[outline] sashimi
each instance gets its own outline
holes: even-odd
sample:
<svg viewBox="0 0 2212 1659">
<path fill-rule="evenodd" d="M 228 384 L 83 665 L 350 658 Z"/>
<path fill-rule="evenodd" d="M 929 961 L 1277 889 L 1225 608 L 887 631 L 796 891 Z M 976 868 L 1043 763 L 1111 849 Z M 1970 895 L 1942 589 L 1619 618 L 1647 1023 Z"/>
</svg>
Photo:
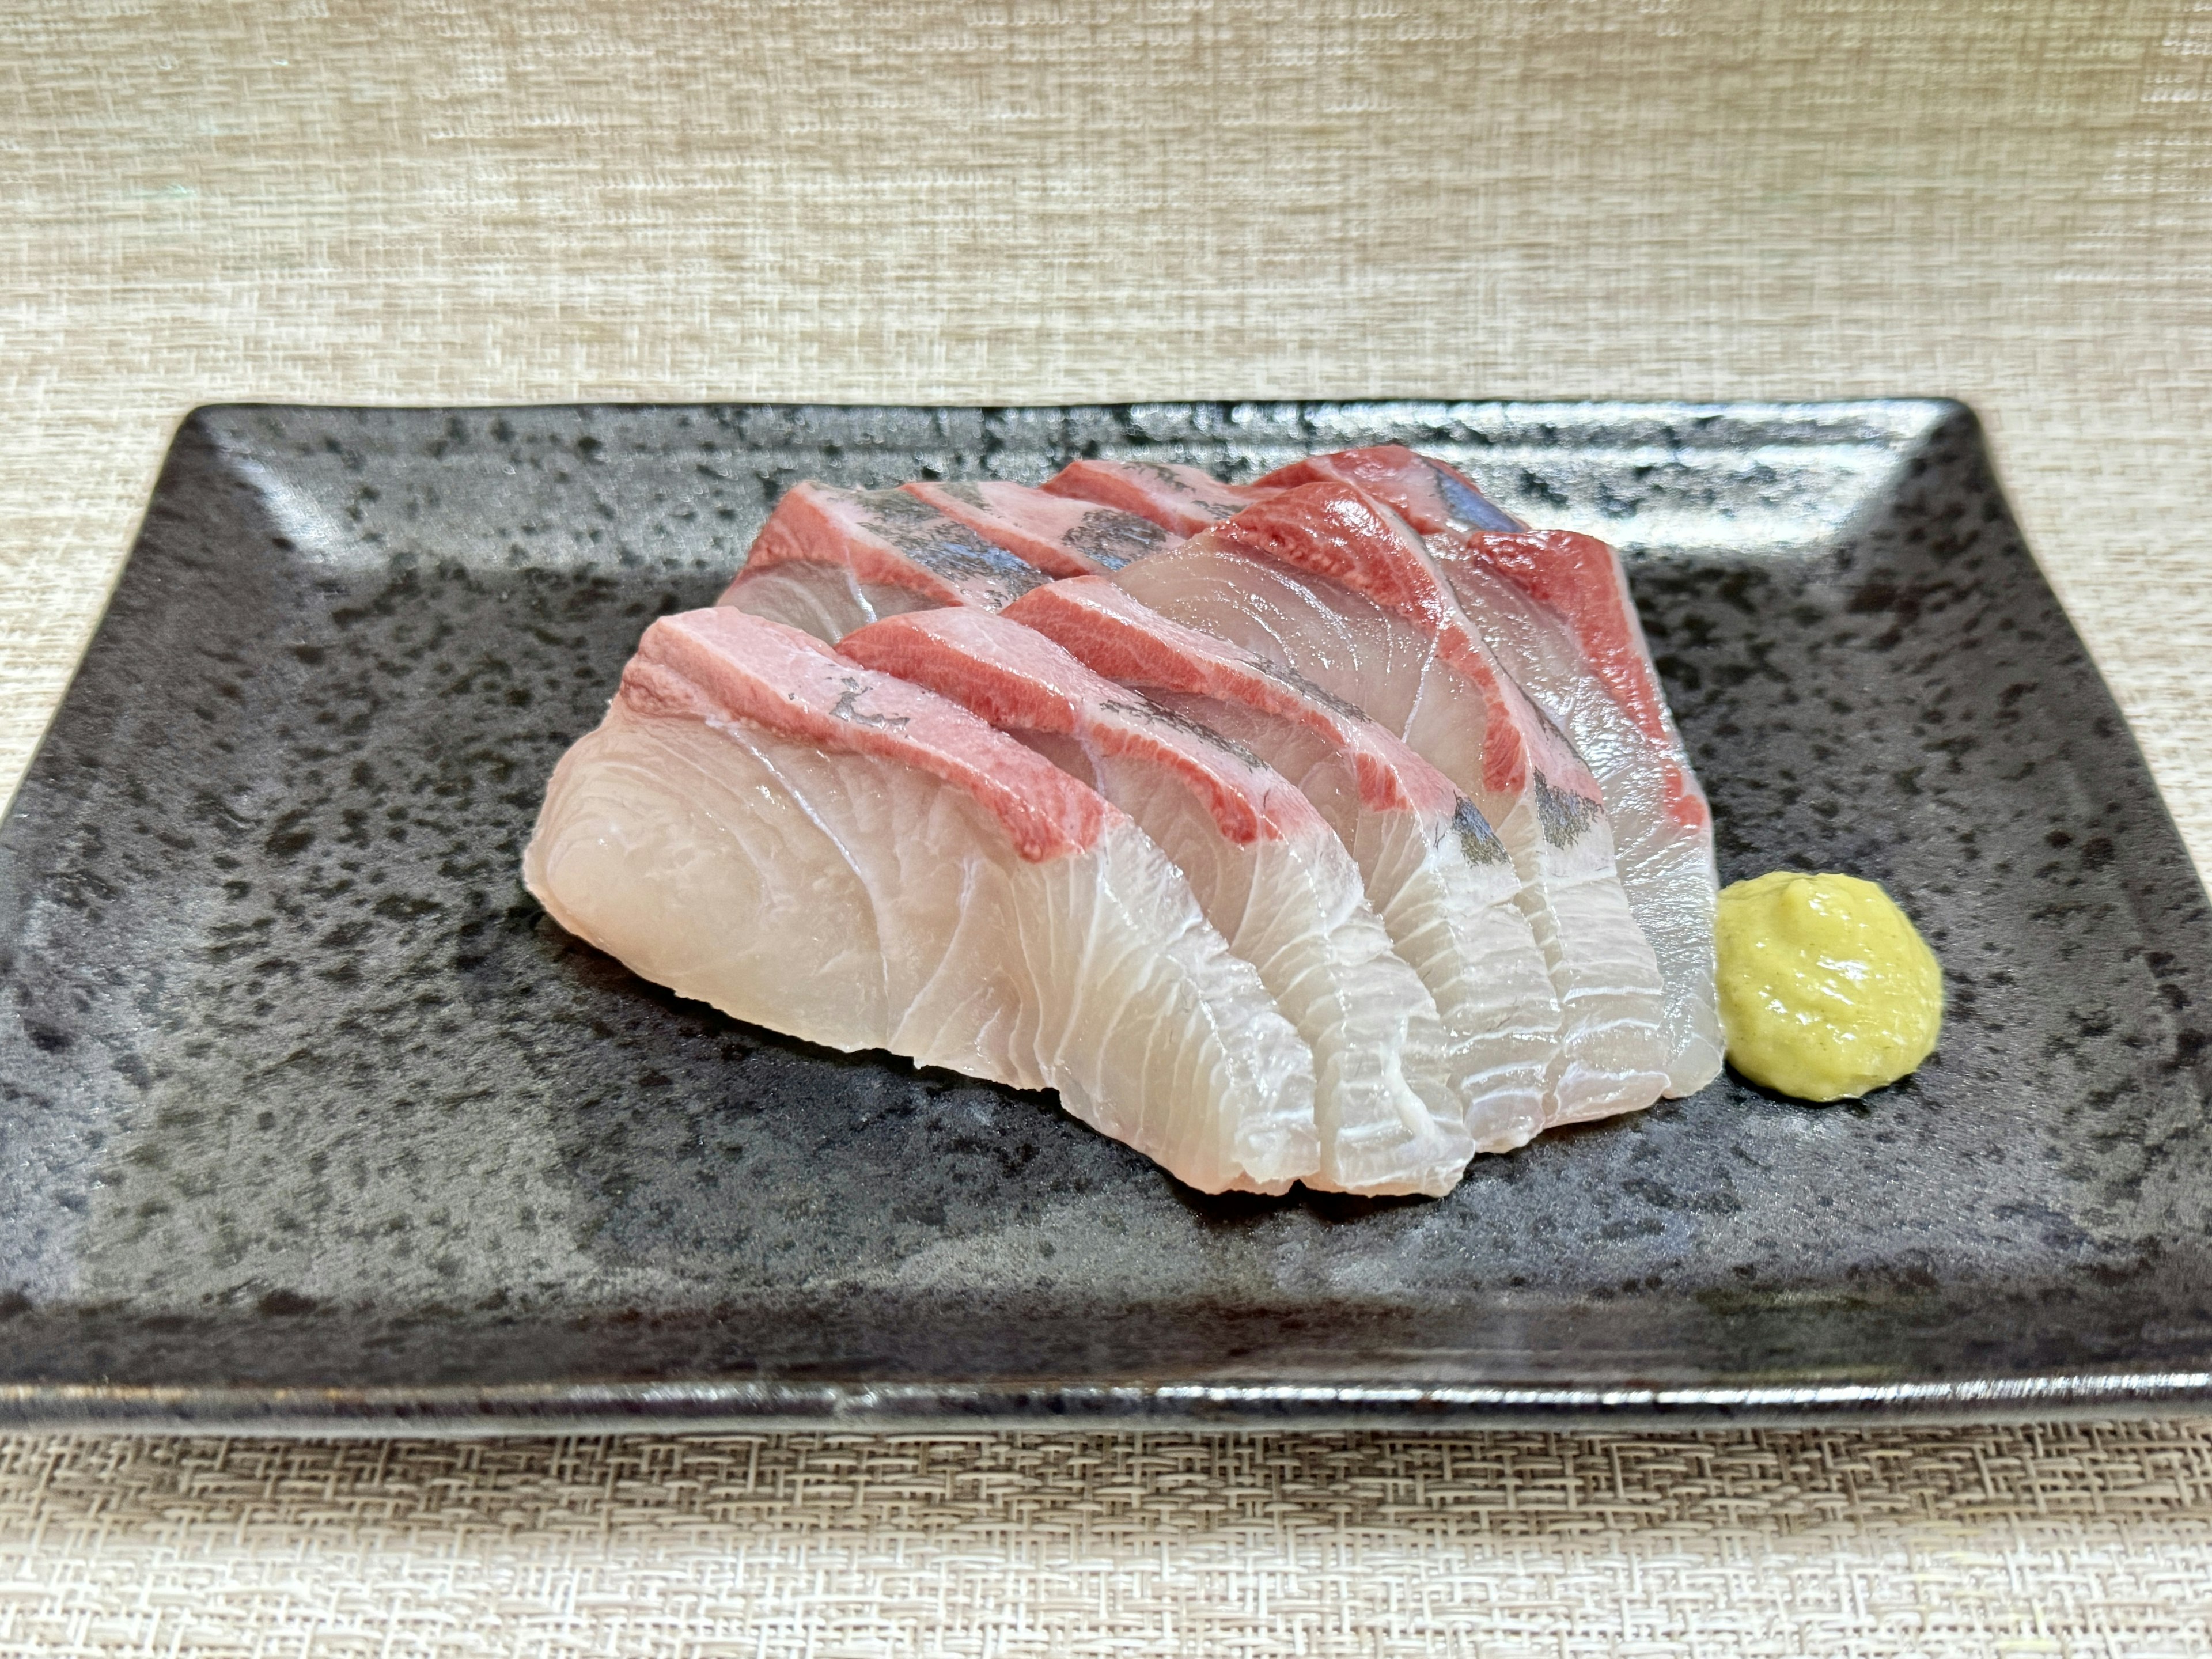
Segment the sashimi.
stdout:
<svg viewBox="0 0 2212 1659">
<path fill-rule="evenodd" d="M 1564 531 L 1525 531 L 1449 464 L 1396 446 L 1311 457 L 1262 481 L 1285 487 L 1319 477 L 1347 480 L 1400 513 L 1419 532 L 1499 662 L 1565 731 L 1601 786 L 1615 835 L 1616 858 L 1632 911 L 1656 953 L 1667 990 L 1663 1023 L 1669 1046 L 1669 1095 L 1693 1093 L 1719 1073 L 1723 1052 L 1716 984 L 1714 920 L 1717 886 L 1711 813 L 1664 700 L 1618 555 L 1601 539 Z"/>
<path fill-rule="evenodd" d="M 1285 489 L 1315 482 L 1336 481 L 1358 488 L 1389 506 L 1424 536 L 1440 530 L 1516 532 L 1524 527 L 1517 519 L 1488 499 L 1474 482 L 1446 464 L 1401 446 L 1376 446 L 1309 456 L 1262 477 L 1255 488 Z"/>
<path fill-rule="evenodd" d="M 1259 979 L 1200 914 L 1186 880 L 1127 817 L 1085 785 L 941 697 L 843 658 L 798 630 L 724 606 L 660 619 L 647 629 L 603 723 L 570 748 L 556 769 L 523 864 L 527 884 L 558 922 L 649 978 L 738 1017 L 842 1050 L 881 1048 L 1018 1087 L 1054 1087 L 1074 1115 L 1144 1152 L 1197 1189 L 1279 1192 L 1318 1167 L 1311 1055 Z"/>
<path fill-rule="evenodd" d="M 1034 566 L 994 545 L 904 489 L 849 490 L 809 481 L 787 490 L 757 538 L 740 573 L 716 602 L 796 627 L 829 643 L 878 617 L 937 605 L 979 605 L 994 611 L 1048 578 Z"/>
<path fill-rule="evenodd" d="M 1227 638 L 1352 702 L 1399 734 L 1473 799 L 1507 846 L 1522 883 L 1521 898 L 1563 1006 L 1560 1051 L 1547 1085 L 1547 1121 L 1577 1121 L 1648 1106 L 1668 1085 L 1661 1019 L 1662 989 L 1653 951 L 1632 921 L 1619 880 L 1601 789 L 1568 742 L 1496 665 L 1416 535 L 1401 519 L 1356 489 L 1328 481 L 1303 485 L 1255 503 L 1176 548 L 1133 563 L 1113 580 L 1170 618 Z"/>
<path fill-rule="evenodd" d="M 1096 502 L 1137 514 L 1177 535 L 1189 536 L 1231 516 L 1272 491 L 1223 483 L 1198 467 L 1179 464 L 1086 459 L 1070 463 L 1042 487 L 1049 494 Z"/>
<path fill-rule="evenodd" d="M 1120 805 L 1187 876 L 1201 909 L 1258 975 L 1313 1052 L 1321 1168 L 1307 1184 L 1361 1194 L 1445 1193 L 1456 1182 L 1474 1148 L 1447 1075 L 1443 1037 L 1432 1000 L 1370 908 L 1351 856 L 1305 797 L 1247 753 L 1091 671 L 1042 635 L 986 611 L 958 607 L 883 620 L 846 638 L 841 653 L 929 688 L 1035 747 Z"/>
<path fill-rule="evenodd" d="M 1545 1074 L 1560 1024 L 1560 1008 L 1543 958 L 1516 900 L 1521 882 L 1504 848 L 1474 805 L 1430 763 L 1355 708 L 1228 641 L 1170 621 L 1102 578 L 1051 582 L 1018 600 L 1000 614 L 1045 634 L 1091 669 L 1247 747 L 1303 792 L 1354 855 L 1370 901 L 1401 958 L 1414 969 L 1434 1000 L 1446 1033 L 1449 1072 L 1478 1152 L 1501 1152 L 1525 1143 L 1541 1128 Z"/>
<path fill-rule="evenodd" d="M 984 539 L 1054 577 L 1109 574 L 1133 559 L 1170 545 L 1180 538 L 1147 519 L 1118 508 L 1053 495 L 1035 487 L 997 479 L 914 482 L 902 487 L 918 499 L 981 536 Z"/>
</svg>

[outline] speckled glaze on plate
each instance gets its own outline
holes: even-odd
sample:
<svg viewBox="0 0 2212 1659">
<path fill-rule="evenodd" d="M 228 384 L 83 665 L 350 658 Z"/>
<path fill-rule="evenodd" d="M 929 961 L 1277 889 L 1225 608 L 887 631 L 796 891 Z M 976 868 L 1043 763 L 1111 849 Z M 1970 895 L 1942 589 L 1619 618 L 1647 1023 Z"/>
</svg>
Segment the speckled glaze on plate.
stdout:
<svg viewBox="0 0 2212 1659">
<path fill-rule="evenodd" d="M 2212 956 L 2203 890 L 2114 706 L 2020 542 L 1967 410 L 1940 401 L 1771 406 L 1401 404 L 974 410 L 692 407 L 411 410 L 210 408 L 183 426 L 110 609 L 0 836 L 0 1418 L 391 1432 L 635 1421 L 1418 1423 L 2168 1411 L 2212 1401 L 2212 1140 L 2205 1115 Z M 1952 1006 L 1942 1049 L 1914 1080 L 1860 1104 L 1808 1109 L 1724 1079 L 1697 1097 L 1481 1162 L 1444 1201 L 1203 1200 L 1036 1096 L 787 1040 L 679 1000 L 562 933 L 520 889 L 516 862 L 553 762 L 598 717 L 645 622 L 714 597 L 780 489 L 805 476 L 872 486 L 922 475 L 1041 478 L 1078 453 L 1173 458 L 1243 478 L 1315 447 L 1401 441 L 1449 454 L 1528 517 L 1594 527 L 1626 548 L 1656 655 L 1717 811 L 1724 879 L 1782 866 L 1848 869 L 1888 884 L 1945 961 Z"/>
</svg>

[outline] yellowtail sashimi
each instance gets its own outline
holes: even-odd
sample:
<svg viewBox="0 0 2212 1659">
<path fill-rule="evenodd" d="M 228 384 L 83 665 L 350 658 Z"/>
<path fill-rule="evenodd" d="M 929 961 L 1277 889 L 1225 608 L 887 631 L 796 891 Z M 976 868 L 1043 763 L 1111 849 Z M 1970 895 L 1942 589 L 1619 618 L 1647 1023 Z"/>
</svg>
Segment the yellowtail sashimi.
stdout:
<svg viewBox="0 0 2212 1659">
<path fill-rule="evenodd" d="M 1236 957 L 1200 913 L 1187 881 L 1128 817 L 1082 783 L 943 698 L 842 657 L 798 630 L 724 606 L 663 618 L 647 629 L 603 723 L 568 750 L 553 775 L 523 865 L 527 884 L 559 923 L 649 978 L 740 1018 L 842 1050 L 879 1048 L 1017 1087 L 1055 1087 L 1069 1111 L 1201 1190 L 1281 1191 L 1319 1166 L 1311 1056 L 1249 964 Z"/>
<path fill-rule="evenodd" d="M 1495 1153 L 1524 1144 L 1541 1128 L 1544 1084 L 1562 1017 L 1547 969 L 1517 900 L 1520 882 L 1507 853 L 1472 803 L 1400 739 L 1350 705 L 1233 644 L 1163 617 L 1109 581 L 1090 576 L 1047 584 L 1000 613 L 1048 635 L 1091 669 L 1247 747 L 1304 793 L 1355 857 L 1370 903 L 1397 950 L 1433 996 L 1446 1033 L 1448 1067 L 1477 1151 Z"/>
<path fill-rule="evenodd" d="M 1445 1193 L 1457 1182 L 1474 1149 L 1447 1073 L 1443 1036 L 1432 1000 L 1370 908 L 1352 857 L 1307 799 L 1247 752 L 1093 672 L 1039 633 L 988 611 L 962 606 L 886 619 L 848 635 L 840 649 L 860 662 L 925 685 L 1033 746 L 1126 811 L 1187 876 L 1201 909 L 1258 975 L 1313 1052 L 1321 1168 L 1307 1184 L 1363 1194 Z"/>
<path fill-rule="evenodd" d="M 851 490 L 807 481 L 786 491 L 755 541 L 742 570 L 717 603 L 787 623 L 829 643 L 881 617 L 941 605 L 976 605 L 994 611 L 1047 578 L 1026 562 L 1000 549 L 904 489 Z"/>
<path fill-rule="evenodd" d="M 1559 1054 L 1547 1084 L 1547 1122 L 1580 1121 L 1648 1106 L 1668 1085 L 1656 958 L 1631 916 L 1619 878 L 1601 788 L 1565 738 L 1497 665 L 1412 529 L 1357 489 L 1324 482 L 1269 495 L 1173 549 L 1134 562 L 1115 576 L 1116 584 L 1170 617 L 1227 639 L 1345 699 L 1402 737 L 1476 804 L 1510 852 L 1521 881 L 1520 897 L 1563 1007 Z"/>
<path fill-rule="evenodd" d="M 1163 549 L 1181 538 L 1145 518 L 1117 508 L 1054 495 L 1012 481 L 954 481 L 908 483 L 903 489 L 997 546 L 1054 577 L 1109 574 L 1134 558 Z"/>
<path fill-rule="evenodd" d="M 1667 706 L 1619 556 L 1604 541 L 1572 532 L 1525 530 L 1449 463 L 1401 447 L 1383 447 L 1312 457 L 1261 482 L 1279 488 L 1330 477 L 1353 483 L 1398 511 L 1419 532 L 1478 629 L 1507 671 L 1565 731 L 1601 786 L 1615 837 L 1617 862 L 1632 914 L 1655 951 L 1667 989 L 1662 1024 L 1668 1042 L 1669 1096 L 1689 1095 L 1718 1075 L 1723 1058 L 1714 939 L 1717 883 L 1711 811 Z"/>
</svg>

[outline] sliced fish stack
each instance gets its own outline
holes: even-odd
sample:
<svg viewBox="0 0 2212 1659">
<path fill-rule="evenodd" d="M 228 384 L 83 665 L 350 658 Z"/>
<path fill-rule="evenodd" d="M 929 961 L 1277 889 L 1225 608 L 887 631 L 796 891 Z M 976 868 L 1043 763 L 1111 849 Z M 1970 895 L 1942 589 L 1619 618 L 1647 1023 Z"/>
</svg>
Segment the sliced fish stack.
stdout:
<svg viewBox="0 0 2212 1659">
<path fill-rule="evenodd" d="M 787 490 L 719 604 L 649 627 L 605 720 L 561 761 L 525 860 L 525 879 L 557 921 L 642 974 L 742 1018 L 844 1050 L 878 1048 L 1018 1086 L 1056 1088 L 1071 1113 L 1202 1191 L 1443 1194 L 1474 1153 L 1510 1152 L 1549 1126 L 1631 1111 L 1699 1087 L 1719 1065 L 1711 963 L 1711 820 L 1660 692 L 1616 557 L 1592 538 L 1527 529 L 1444 462 L 1384 447 L 1314 456 L 1249 485 L 1152 459 L 1079 459 L 1038 488 L 1004 480 L 933 480 L 863 491 L 805 483 Z"/>
<path fill-rule="evenodd" d="M 904 489 L 849 490 L 808 481 L 787 492 L 757 538 L 744 568 L 717 603 L 787 623 L 829 643 L 882 617 L 945 605 L 972 605 L 995 610 L 1047 579 L 1033 564 L 1000 548 Z"/>
<path fill-rule="evenodd" d="M 1005 481 L 912 483 L 902 487 L 917 498 L 997 546 L 1056 578 L 1109 574 L 1180 538 L 1150 520 L 1133 513 Z"/>
<path fill-rule="evenodd" d="M 1516 900 L 1520 884 L 1509 855 L 1476 807 L 1394 734 L 1286 669 L 1154 612 L 1111 582 L 1089 578 L 1047 584 L 1002 613 L 1050 637 L 1089 666 L 1197 725 L 1238 741 L 1300 789 L 1355 858 L 1370 903 L 1399 952 L 1431 994 L 1448 1035 L 1448 1065 L 1476 1151 L 1499 1152 L 1523 1144 L 1541 1128 L 1545 1075 L 1560 1025 L 1560 1010 L 1546 965 Z"/>
<path fill-rule="evenodd" d="M 1308 1185 L 1365 1194 L 1443 1193 L 1456 1183 L 1474 1148 L 1445 1066 L 1444 1038 L 1433 1000 L 1370 910 L 1351 854 L 1304 796 L 1238 745 L 1093 672 L 1044 635 L 988 611 L 957 609 L 891 618 L 858 630 L 842 643 L 843 653 L 943 695 L 1052 759 L 1127 812 L 1187 877 L 1202 912 L 1258 975 L 1313 1053 L 1321 1164 Z"/>
<path fill-rule="evenodd" d="M 1226 485 L 1196 467 L 1178 464 L 1085 459 L 1070 464 L 1042 487 L 1045 493 L 1114 507 L 1148 520 L 1180 536 L 1194 535 L 1272 493 L 1271 489 Z"/>
<path fill-rule="evenodd" d="M 1547 1083 L 1546 1122 L 1580 1121 L 1647 1106 L 1665 1087 L 1659 975 L 1654 953 L 1631 916 L 1614 865 L 1611 830 L 1599 787 L 1570 744 L 1498 667 L 1414 533 L 1385 507 L 1346 485 L 1318 483 L 1279 493 L 1117 574 L 1115 581 L 1157 611 L 1282 665 L 1394 730 L 1473 800 L 1505 846 L 1519 878 L 1518 900 L 1544 954 L 1564 1016 Z"/>
<path fill-rule="evenodd" d="M 1666 704 L 1620 562 L 1613 550 L 1597 538 L 1565 531 L 1530 531 L 1483 496 L 1474 483 L 1445 463 L 1398 446 L 1317 456 L 1267 476 L 1261 487 L 1285 487 L 1329 478 L 1350 483 L 1395 509 L 1419 532 L 1501 664 L 1567 733 L 1600 783 L 1614 829 L 1618 866 L 1632 915 L 1654 949 L 1667 989 L 1662 1024 L 1668 1043 L 1669 1096 L 1692 1094 L 1720 1072 L 1723 1051 L 1716 992 L 1713 927 L 1717 885 L 1711 811 Z"/>
<path fill-rule="evenodd" d="M 605 718 L 556 768 L 524 865 L 526 884 L 559 923 L 652 979 L 744 1019 L 844 1051 L 878 1048 L 1018 1087 L 1055 1087 L 1073 1115 L 1144 1152 L 1198 1189 L 1279 1191 L 1319 1168 L 1311 1054 L 1249 963 L 1233 954 L 1159 848 L 1095 791 L 945 699 L 864 667 L 788 627 L 722 607 L 659 619 L 648 629 Z"/>
</svg>

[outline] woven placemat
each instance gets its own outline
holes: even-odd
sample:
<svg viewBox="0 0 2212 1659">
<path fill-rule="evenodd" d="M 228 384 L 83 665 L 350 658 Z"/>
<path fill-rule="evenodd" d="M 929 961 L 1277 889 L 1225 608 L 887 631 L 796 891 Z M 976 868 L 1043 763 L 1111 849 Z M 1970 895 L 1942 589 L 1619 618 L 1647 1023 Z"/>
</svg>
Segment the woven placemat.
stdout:
<svg viewBox="0 0 2212 1659">
<path fill-rule="evenodd" d="M 2212 9 L 2200 0 L 1930 6 L 1899 0 L 1567 0 L 1528 4 L 763 3 L 116 3 L 21 0 L 0 10 L 0 790 L 12 788 L 94 622 L 173 426 L 194 403 L 249 398 L 441 404 L 592 398 L 1012 401 L 1251 397 L 1965 397 L 1984 415 L 2031 541 L 2107 673 L 2201 861 L 2212 849 L 2212 765 L 2197 679 L 2212 629 L 2212 566 L 2198 550 L 2212 465 Z M 0 1650 L 13 1653 L 1379 1651 L 1421 1643 L 1468 1654 L 2199 1653 L 2212 1650 L 2212 1440 L 2193 1425 L 1778 1436 L 635 1440 L 447 1447 L 24 1437 L 0 1443 Z"/>
<path fill-rule="evenodd" d="M 1472 1656 L 2046 1654 L 2147 1659 L 2212 1648 L 2212 1437 L 2161 1426 L 2002 1431 L 1578 1437 L 1201 1436 L 779 1437 L 425 1444 L 21 1438 L 0 1446 L 0 1650 L 28 1654 L 851 1655 L 1446 1653 Z"/>
</svg>

